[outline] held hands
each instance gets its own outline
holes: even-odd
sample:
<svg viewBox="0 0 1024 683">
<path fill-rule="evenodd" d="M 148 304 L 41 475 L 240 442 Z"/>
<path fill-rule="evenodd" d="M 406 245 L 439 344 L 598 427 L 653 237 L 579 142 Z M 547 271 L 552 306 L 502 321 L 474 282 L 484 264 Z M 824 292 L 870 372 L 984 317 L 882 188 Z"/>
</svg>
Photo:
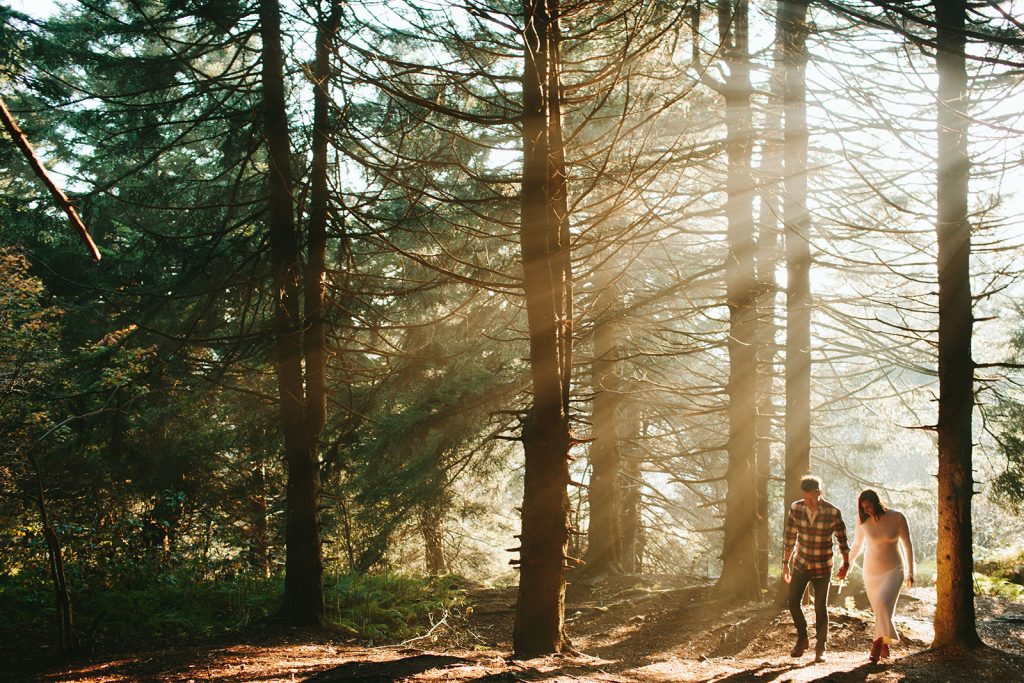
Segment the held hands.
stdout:
<svg viewBox="0 0 1024 683">
<path fill-rule="evenodd" d="M 844 562 L 839 569 L 837 575 L 838 580 L 842 581 L 846 579 L 850 566 L 848 562 Z"/>
<path fill-rule="evenodd" d="M 913 587 L 915 582 L 913 574 L 909 574 L 906 578 L 905 585 L 908 589 Z"/>
</svg>

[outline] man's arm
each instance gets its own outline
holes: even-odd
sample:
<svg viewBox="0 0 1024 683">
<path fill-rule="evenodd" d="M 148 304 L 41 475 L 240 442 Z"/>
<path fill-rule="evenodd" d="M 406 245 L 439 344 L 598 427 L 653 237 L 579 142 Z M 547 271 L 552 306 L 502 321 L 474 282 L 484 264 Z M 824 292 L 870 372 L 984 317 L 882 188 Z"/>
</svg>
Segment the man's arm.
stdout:
<svg viewBox="0 0 1024 683">
<path fill-rule="evenodd" d="M 854 539 L 850 551 L 850 560 L 851 564 L 856 561 L 865 545 L 864 528 L 858 517 L 856 521 Z"/>
<path fill-rule="evenodd" d="M 850 549 L 848 543 L 846 526 L 840 510 L 836 507 L 836 521 L 834 527 L 834 532 L 839 545 L 843 561 L 837 576 L 839 580 L 845 579 L 850 567 Z"/>
<path fill-rule="evenodd" d="M 783 562 L 782 565 L 782 576 L 785 582 L 789 583 L 791 578 L 791 562 L 793 550 L 797 539 L 797 528 L 795 511 L 791 505 L 787 515 L 784 533 Z"/>
</svg>

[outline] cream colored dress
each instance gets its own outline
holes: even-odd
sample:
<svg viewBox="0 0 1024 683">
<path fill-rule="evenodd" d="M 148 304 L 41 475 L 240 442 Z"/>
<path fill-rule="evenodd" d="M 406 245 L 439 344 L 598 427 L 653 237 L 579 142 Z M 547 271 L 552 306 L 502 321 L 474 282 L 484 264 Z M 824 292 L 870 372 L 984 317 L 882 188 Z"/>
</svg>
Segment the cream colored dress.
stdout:
<svg viewBox="0 0 1024 683">
<path fill-rule="evenodd" d="M 898 511 L 890 509 L 876 519 L 870 517 L 863 523 L 858 520 L 851 552 L 851 565 L 855 560 L 863 547 L 865 553 L 863 576 L 866 591 L 875 619 L 874 639 L 882 638 L 884 642 L 897 641 L 899 636 L 893 624 L 896 605 L 906 575 L 914 576 L 914 560 L 912 544 L 906 517 Z"/>
</svg>

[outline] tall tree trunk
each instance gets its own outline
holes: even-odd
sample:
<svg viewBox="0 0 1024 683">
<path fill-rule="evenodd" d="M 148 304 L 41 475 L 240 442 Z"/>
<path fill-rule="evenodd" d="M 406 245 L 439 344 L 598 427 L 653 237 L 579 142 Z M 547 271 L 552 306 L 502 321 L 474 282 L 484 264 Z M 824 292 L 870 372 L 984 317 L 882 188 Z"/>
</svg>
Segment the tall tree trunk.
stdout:
<svg viewBox="0 0 1024 683">
<path fill-rule="evenodd" d="M 623 432 L 619 483 L 621 551 L 620 561 L 623 571 L 630 573 L 641 573 L 643 569 L 644 531 L 642 523 L 642 489 L 641 452 L 638 446 L 638 438 L 641 434 L 639 407 L 633 397 L 622 397 L 620 409 L 620 422 Z"/>
<path fill-rule="evenodd" d="M 425 568 L 428 575 L 435 576 L 448 573 L 448 565 L 444 553 L 443 543 L 444 529 L 443 525 L 444 516 L 441 510 L 442 504 L 440 500 L 419 506 L 419 527 L 424 542 Z"/>
<path fill-rule="evenodd" d="M 73 656 L 80 654 L 81 648 L 74 626 L 70 592 L 68 587 L 59 537 L 49 518 L 41 472 L 35 452 L 29 449 L 28 457 L 33 468 L 36 487 L 35 497 L 47 550 L 51 579 L 54 588 L 59 650 L 62 655 Z"/>
<path fill-rule="evenodd" d="M 776 297 L 778 289 L 775 272 L 779 259 L 779 228 L 781 212 L 781 186 L 783 175 L 782 119 L 781 100 L 781 31 L 777 27 L 775 49 L 775 67 L 771 83 L 761 153 L 760 184 L 760 203 L 756 249 L 756 273 L 760 288 L 756 305 L 758 321 L 756 352 L 759 380 L 757 404 L 756 452 L 757 482 L 757 515 L 758 574 L 761 585 L 767 586 L 771 542 L 769 521 L 770 515 L 769 486 L 772 472 L 771 461 L 773 428 L 775 415 L 774 392 L 777 345 L 776 340 Z"/>
<path fill-rule="evenodd" d="M 778 12 L 781 26 L 783 55 L 784 157 L 785 173 L 783 213 L 787 276 L 786 306 L 787 310 L 785 360 L 785 506 L 800 497 L 800 478 L 810 471 L 810 408 L 811 364 L 810 332 L 811 316 L 809 217 L 807 209 L 807 167 L 808 135 L 806 115 L 806 72 L 807 0 L 780 0 Z"/>
<path fill-rule="evenodd" d="M 258 461 L 253 468 L 250 483 L 249 503 L 251 519 L 251 524 L 248 542 L 248 555 L 250 568 L 255 570 L 266 579 L 271 575 L 270 558 L 270 550 L 268 520 L 268 504 L 266 492 L 266 467 L 261 453 Z"/>
<path fill-rule="evenodd" d="M 973 320 L 970 278 L 970 226 L 968 213 L 969 159 L 967 147 L 968 113 L 965 37 L 967 8 L 965 0 L 945 0 L 935 3 L 937 25 L 938 114 L 937 201 L 938 279 L 939 296 L 938 351 L 939 403 L 938 410 L 938 529 L 935 628 L 933 648 L 973 648 L 980 645 L 974 610 L 971 503 L 973 492 L 972 459 L 973 363 L 971 349 Z"/>
<path fill-rule="evenodd" d="M 557 316 L 570 310 L 566 303 L 568 279 L 563 251 L 568 249 L 560 223 L 568 218 L 554 202 L 564 182 L 564 168 L 552 174 L 552 135 L 560 135 L 558 127 L 552 131 L 549 113 L 557 110 L 558 89 L 544 88 L 552 79 L 548 70 L 557 68 L 557 0 L 524 0 L 525 40 L 522 125 L 524 149 L 520 238 L 529 333 L 533 403 L 523 428 L 525 462 L 520 561 L 520 580 L 513 639 L 515 656 L 527 658 L 560 651 L 568 645 L 564 632 L 564 610 L 566 559 L 569 533 L 568 450 L 570 445 L 565 364 L 572 340 L 566 338 L 567 324 Z M 552 187 L 552 177 L 560 173 L 562 178 Z"/>
<path fill-rule="evenodd" d="M 547 40 L 548 46 L 546 103 L 548 124 L 547 145 L 547 171 L 548 216 L 551 227 L 549 243 L 556 319 L 556 331 L 561 388 L 562 410 L 565 415 L 569 415 L 570 386 L 573 350 L 573 299 L 574 285 L 572 276 L 565 153 L 562 129 L 560 67 L 560 0 L 547 0 L 548 23 Z"/>
<path fill-rule="evenodd" d="M 315 439 L 308 433 L 303 376 L 303 348 L 300 303 L 302 274 L 298 236 L 293 215 L 290 145 L 284 86 L 284 63 L 281 42 L 280 9 L 276 0 L 260 0 L 260 27 L 262 42 L 262 80 L 264 104 L 264 125 L 269 161 L 269 227 L 275 301 L 275 357 L 287 468 L 286 509 L 286 570 L 283 615 L 291 623 L 301 625 L 320 625 L 324 617 L 323 568 L 319 522 L 319 467 Z"/>
<path fill-rule="evenodd" d="M 305 416 L 310 448 L 314 453 L 319 453 L 319 441 L 326 421 L 326 342 L 324 317 L 328 205 L 328 171 L 327 167 L 330 125 L 329 119 L 330 103 L 330 57 L 342 14 L 340 1 L 331 0 L 328 15 L 319 17 L 314 68 L 314 114 L 313 118 L 310 211 L 308 227 L 308 251 L 303 285 L 305 329 L 303 338 L 305 357 L 306 391 Z"/>
<path fill-rule="evenodd" d="M 756 283 L 754 257 L 753 204 L 754 186 L 751 164 L 753 138 L 748 43 L 748 0 L 719 4 L 719 33 L 729 73 L 722 91 L 725 96 L 728 164 L 726 205 L 728 252 L 726 267 L 727 302 L 730 314 L 730 330 L 727 345 L 730 367 L 727 389 L 729 424 L 727 482 L 722 572 L 716 587 L 721 593 L 745 599 L 758 597 L 760 589 L 757 568 L 757 503 L 756 422 L 758 390 L 756 344 L 757 338 Z"/>
<path fill-rule="evenodd" d="M 621 391 L 618 369 L 618 327 L 614 320 L 616 312 L 617 291 L 606 270 L 601 270 L 595 279 L 597 294 L 594 307 L 596 320 L 593 335 L 593 359 L 591 363 L 591 377 L 593 392 L 591 423 L 592 441 L 589 448 L 591 473 L 588 490 L 589 522 L 587 532 L 586 573 L 597 576 L 621 572 L 621 539 L 619 523 L 620 464 L 619 409 L 621 402 Z"/>
</svg>

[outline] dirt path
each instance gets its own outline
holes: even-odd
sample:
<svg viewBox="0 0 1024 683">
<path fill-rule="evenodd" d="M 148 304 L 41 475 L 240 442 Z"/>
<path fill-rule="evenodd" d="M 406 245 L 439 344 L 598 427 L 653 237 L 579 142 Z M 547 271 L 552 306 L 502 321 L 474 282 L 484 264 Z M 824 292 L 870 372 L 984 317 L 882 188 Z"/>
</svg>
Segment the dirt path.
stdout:
<svg viewBox="0 0 1024 683">
<path fill-rule="evenodd" d="M 978 599 L 979 629 L 992 647 L 970 655 L 941 657 L 927 651 L 935 592 L 919 588 L 902 598 L 897 625 L 903 636 L 890 662 L 871 666 L 866 655 L 871 639 L 871 616 L 848 603 L 830 610 L 830 651 L 826 663 L 815 664 L 811 653 L 797 659 L 788 657 L 794 634 L 787 611 L 771 605 L 732 606 L 709 599 L 704 588 L 639 587 L 571 595 L 566 616 L 578 655 L 546 657 L 519 663 L 508 660 L 514 594 L 507 590 L 479 590 L 470 595 L 471 613 L 435 630 L 431 637 L 401 646 L 373 647 L 327 642 L 322 635 L 298 632 L 266 642 L 249 642 L 217 647 L 176 648 L 107 659 L 27 677 L 20 680 L 108 683 L 127 681 L 216 681 L 220 683 L 307 681 L 315 683 L 409 681 L 423 682 L 604 681 L 655 683 L 672 681 L 757 682 L 857 682 L 950 681 L 960 683 L 1024 681 L 1024 605 L 983 598 Z"/>
</svg>

